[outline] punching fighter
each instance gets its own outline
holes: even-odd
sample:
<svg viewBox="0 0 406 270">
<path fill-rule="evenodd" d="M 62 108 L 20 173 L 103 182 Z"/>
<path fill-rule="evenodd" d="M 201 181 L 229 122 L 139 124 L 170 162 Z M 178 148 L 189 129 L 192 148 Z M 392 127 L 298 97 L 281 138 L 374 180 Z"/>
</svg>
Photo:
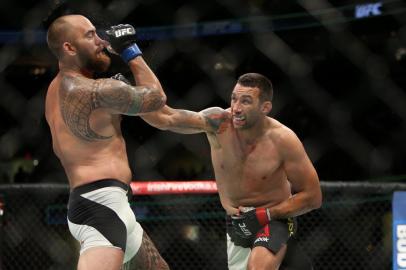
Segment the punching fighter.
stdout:
<svg viewBox="0 0 406 270">
<path fill-rule="evenodd" d="M 239 77 L 232 92 L 230 108 L 226 109 L 215 107 L 196 112 L 172 108 L 166 105 L 162 109 L 142 117 L 146 122 L 160 129 L 187 134 L 205 132 L 211 148 L 211 157 L 221 203 L 227 214 L 227 249 L 229 270 L 255 269 L 312 269 L 311 263 L 298 247 L 293 238 L 298 227 L 296 217 L 320 207 L 322 202 L 322 195 L 318 175 L 301 142 L 295 132 L 274 118 L 268 116 L 272 108 L 273 88 L 271 81 L 263 75 L 256 73 L 248 73 Z"/>
</svg>

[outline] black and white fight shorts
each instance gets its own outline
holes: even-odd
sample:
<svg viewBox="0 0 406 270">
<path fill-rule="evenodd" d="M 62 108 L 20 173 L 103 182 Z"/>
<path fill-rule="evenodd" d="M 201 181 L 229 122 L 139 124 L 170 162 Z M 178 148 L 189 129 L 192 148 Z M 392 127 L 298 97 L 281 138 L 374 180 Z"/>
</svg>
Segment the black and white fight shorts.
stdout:
<svg viewBox="0 0 406 270">
<path fill-rule="evenodd" d="M 88 249 L 94 247 L 109 247 L 122 249 L 124 253 L 124 263 L 130 260 L 138 251 L 141 245 L 143 233 L 143 229 L 137 221 L 128 201 L 127 193 L 131 192 L 130 186 L 120 181 L 112 179 L 104 179 L 74 188 L 70 194 L 68 206 L 68 223 L 71 234 L 79 241 L 81 254 Z"/>
</svg>

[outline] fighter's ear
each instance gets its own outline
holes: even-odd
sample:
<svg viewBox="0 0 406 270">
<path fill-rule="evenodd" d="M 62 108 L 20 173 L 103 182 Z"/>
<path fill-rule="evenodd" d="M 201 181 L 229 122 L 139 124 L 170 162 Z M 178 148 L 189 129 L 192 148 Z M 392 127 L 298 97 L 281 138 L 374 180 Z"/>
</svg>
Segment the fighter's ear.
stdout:
<svg viewBox="0 0 406 270">
<path fill-rule="evenodd" d="M 76 50 L 75 46 L 74 46 L 69 42 L 64 42 L 62 46 L 63 51 L 67 54 L 72 56 L 76 54 Z"/>
<path fill-rule="evenodd" d="M 266 101 L 262 103 L 262 107 L 261 110 L 263 114 L 267 115 L 272 109 L 272 102 L 270 101 Z"/>
</svg>

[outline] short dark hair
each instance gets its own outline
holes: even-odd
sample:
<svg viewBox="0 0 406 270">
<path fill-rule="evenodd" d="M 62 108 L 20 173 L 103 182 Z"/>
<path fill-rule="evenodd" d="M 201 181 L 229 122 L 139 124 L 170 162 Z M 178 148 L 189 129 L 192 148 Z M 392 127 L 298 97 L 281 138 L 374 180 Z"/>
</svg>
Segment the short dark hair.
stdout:
<svg viewBox="0 0 406 270">
<path fill-rule="evenodd" d="M 255 87 L 259 89 L 260 91 L 260 95 L 259 97 L 261 101 L 272 101 L 273 97 L 273 87 L 271 82 L 268 78 L 261 74 L 257 73 L 247 73 L 242 75 L 238 78 L 237 83 L 241 85 L 241 86 L 250 87 Z"/>
</svg>

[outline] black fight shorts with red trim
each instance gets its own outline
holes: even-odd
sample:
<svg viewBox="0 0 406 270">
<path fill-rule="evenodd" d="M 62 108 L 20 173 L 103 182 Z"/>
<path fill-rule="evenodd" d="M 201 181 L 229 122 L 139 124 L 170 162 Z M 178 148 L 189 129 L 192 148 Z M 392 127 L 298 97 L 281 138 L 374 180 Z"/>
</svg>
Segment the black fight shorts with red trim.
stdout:
<svg viewBox="0 0 406 270">
<path fill-rule="evenodd" d="M 246 248 L 253 248 L 257 246 L 261 246 L 267 248 L 275 254 L 281 249 L 282 245 L 287 243 L 290 238 L 296 234 L 297 228 L 297 222 L 296 218 L 292 218 L 272 220 L 261 229 L 258 232 L 255 236 L 248 238 L 242 238 L 235 234 L 232 225 L 230 216 L 226 216 L 226 222 L 227 232 L 230 237 L 232 242 L 236 245 Z"/>
</svg>

